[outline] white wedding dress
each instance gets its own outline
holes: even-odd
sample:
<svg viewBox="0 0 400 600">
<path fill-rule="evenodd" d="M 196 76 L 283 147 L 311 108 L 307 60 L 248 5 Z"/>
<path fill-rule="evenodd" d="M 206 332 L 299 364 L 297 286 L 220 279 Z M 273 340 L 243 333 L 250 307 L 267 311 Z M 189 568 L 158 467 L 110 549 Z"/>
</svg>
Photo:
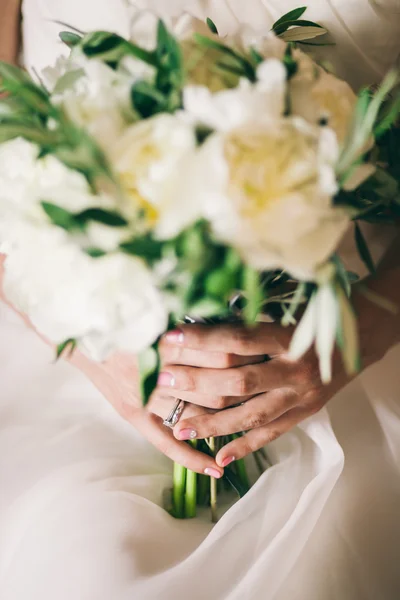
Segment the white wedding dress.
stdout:
<svg viewBox="0 0 400 600">
<path fill-rule="evenodd" d="M 207 518 L 176 522 L 162 508 L 163 491 L 171 485 L 171 465 L 121 419 L 81 374 L 63 362 L 54 366 L 52 351 L 4 305 L 0 310 L 0 600 L 204 600 L 395 600 L 400 597 L 400 572 L 398 564 L 400 532 L 400 346 L 335 397 L 325 409 L 270 446 L 269 452 L 274 466 L 263 475 L 245 498 L 238 502 L 212 528 Z M 329 49 L 332 63 L 357 86 L 366 81 L 378 81 L 400 50 L 400 0 L 309 0 L 308 17 L 326 24 L 338 45 Z M 112 29 L 127 35 L 136 7 L 122 0 L 25 0 L 24 12 L 25 62 L 38 71 L 64 50 L 57 40 L 58 20 L 82 29 Z M 268 28 L 278 16 L 299 5 L 299 0 L 187 0 L 196 14 L 206 4 L 203 16 L 212 16 L 221 31 L 234 27 L 237 19 Z M 158 4 L 163 11 L 179 11 L 180 0 L 141 1 L 141 6 Z M 378 238 L 372 243 L 377 254 L 382 247 Z"/>
</svg>

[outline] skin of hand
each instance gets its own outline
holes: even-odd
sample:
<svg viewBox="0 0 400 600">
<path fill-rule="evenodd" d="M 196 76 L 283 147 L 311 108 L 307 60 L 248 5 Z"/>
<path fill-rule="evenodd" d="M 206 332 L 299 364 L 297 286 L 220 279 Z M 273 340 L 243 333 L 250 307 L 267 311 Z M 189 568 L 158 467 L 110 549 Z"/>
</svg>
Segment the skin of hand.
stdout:
<svg viewBox="0 0 400 600">
<path fill-rule="evenodd" d="M 20 0 L 0 0 L 0 60 L 16 64 L 17 60 L 20 43 Z"/>
<path fill-rule="evenodd" d="M 236 325 L 207 326 L 195 325 L 185 326 L 166 335 L 163 343 L 171 346 L 169 360 L 159 378 L 159 386 L 175 396 L 217 411 L 193 417 L 184 412 L 183 417 L 174 429 L 174 435 L 179 440 L 211 437 L 246 431 L 245 435 L 226 445 L 216 456 L 217 465 L 224 467 L 273 441 L 304 419 L 318 412 L 351 378 L 345 374 L 339 357 L 335 355 L 332 383 L 323 386 L 320 379 L 317 359 L 313 350 L 297 362 L 290 361 L 287 354 L 292 331 L 277 324 L 262 323 L 251 329 Z M 382 358 L 391 347 L 400 341 L 400 313 L 395 314 L 374 303 L 358 291 L 357 285 L 353 293 L 353 302 L 358 318 L 363 369 Z M 400 307 L 400 243 L 398 239 L 390 255 L 376 276 L 366 283 L 369 289 Z M 204 354 L 217 352 L 226 362 L 226 369 L 197 368 L 187 359 L 189 350 Z M 251 357 L 251 364 L 234 365 L 229 363 L 232 356 Z M 271 359 L 254 365 L 256 354 L 262 359 L 267 355 Z"/>
</svg>

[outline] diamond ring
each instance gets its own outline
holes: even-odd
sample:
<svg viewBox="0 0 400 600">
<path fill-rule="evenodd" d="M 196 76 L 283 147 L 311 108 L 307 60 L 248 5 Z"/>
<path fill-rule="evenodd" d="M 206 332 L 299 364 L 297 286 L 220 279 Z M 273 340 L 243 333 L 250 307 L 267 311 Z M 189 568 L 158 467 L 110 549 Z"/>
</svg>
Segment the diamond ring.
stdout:
<svg viewBox="0 0 400 600">
<path fill-rule="evenodd" d="M 178 399 L 175 405 L 169 414 L 167 418 L 163 421 L 163 425 L 172 429 L 178 422 L 183 411 L 185 406 L 185 402 L 183 400 L 179 399 Z"/>
</svg>

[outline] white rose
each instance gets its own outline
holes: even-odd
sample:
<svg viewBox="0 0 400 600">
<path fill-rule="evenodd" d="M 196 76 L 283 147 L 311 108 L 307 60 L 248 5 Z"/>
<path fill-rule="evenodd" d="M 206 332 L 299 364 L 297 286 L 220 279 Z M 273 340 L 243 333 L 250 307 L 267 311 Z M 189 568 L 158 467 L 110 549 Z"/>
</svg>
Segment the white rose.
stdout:
<svg viewBox="0 0 400 600">
<path fill-rule="evenodd" d="M 57 345 L 71 338 L 77 338 L 80 347 L 96 360 L 101 360 L 113 350 L 123 350 L 137 353 L 149 346 L 167 327 L 167 314 L 163 300 L 152 281 L 151 274 L 140 260 L 119 254 L 93 260 L 78 249 L 64 231 L 58 228 L 45 228 L 21 224 L 19 236 L 15 236 L 6 261 L 4 284 L 5 294 L 14 305 L 29 316 L 33 324 L 43 335 Z"/>
<path fill-rule="evenodd" d="M 195 122 L 219 131 L 227 131 L 247 124 L 256 123 L 261 124 L 278 119 L 283 115 L 286 86 L 286 71 L 282 63 L 275 59 L 268 59 L 259 66 L 257 71 L 258 81 L 254 84 L 245 79 L 241 80 L 237 88 L 220 91 L 214 93 L 204 86 L 187 86 L 184 91 L 184 110 Z"/>
<path fill-rule="evenodd" d="M 128 128 L 122 137 L 109 149 L 109 157 L 114 170 L 120 179 L 125 197 L 125 215 L 135 223 L 140 212 L 144 213 L 148 228 L 153 228 L 158 236 L 164 238 L 173 237 L 198 218 L 198 207 L 192 202 L 187 194 L 190 189 L 190 182 L 187 174 L 196 152 L 196 141 L 193 128 L 187 121 L 177 116 L 164 114 L 147 119 Z"/>
<path fill-rule="evenodd" d="M 264 270 L 278 268 L 285 269 L 297 277 L 307 279 L 313 276 L 316 268 L 327 259 L 335 249 L 349 222 L 349 216 L 343 210 L 332 207 L 332 198 L 337 190 L 334 168 L 338 153 L 335 135 L 327 128 L 321 130 L 310 126 L 302 120 L 294 118 L 279 120 L 268 126 L 255 125 L 232 131 L 225 135 L 215 134 L 206 141 L 200 152 L 200 164 L 197 176 L 198 191 L 216 236 L 223 241 L 236 247 L 246 261 L 256 268 Z"/>
</svg>

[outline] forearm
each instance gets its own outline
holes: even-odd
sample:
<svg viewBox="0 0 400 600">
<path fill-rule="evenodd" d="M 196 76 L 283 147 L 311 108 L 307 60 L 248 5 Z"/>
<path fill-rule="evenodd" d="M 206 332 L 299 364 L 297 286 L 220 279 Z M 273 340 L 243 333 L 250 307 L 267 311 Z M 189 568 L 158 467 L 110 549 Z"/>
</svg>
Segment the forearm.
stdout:
<svg viewBox="0 0 400 600">
<path fill-rule="evenodd" d="M 371 276 L 361 284 L 355 287 L 354 302 L 356 311 L 359 316 L 362 352 L 365 366 L 383 357 L 392 346 L 400 342 L 400 231 L 380 264 L 375 275 Z M 379 298 L 389 303 L 393 309 L 379 305 Z M 377 296 L 377 301 L 373 301 L 372 297 L 367 294 L 369 290 Z"/>
<path fill-rule="evenodd" d="M 16 64 L 20 45 L 20 0 L 0 0 L 0 60 L 1 60 Z"/>
</svg>

